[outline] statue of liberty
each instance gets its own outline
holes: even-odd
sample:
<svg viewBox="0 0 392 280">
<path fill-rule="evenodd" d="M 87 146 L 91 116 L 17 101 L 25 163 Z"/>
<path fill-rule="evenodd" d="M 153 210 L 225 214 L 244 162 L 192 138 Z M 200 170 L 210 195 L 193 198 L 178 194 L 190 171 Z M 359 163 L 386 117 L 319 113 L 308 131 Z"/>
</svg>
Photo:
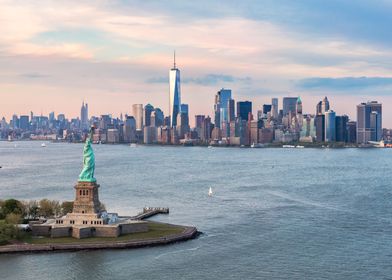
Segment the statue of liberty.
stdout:
<svg viewBox="0 0 392 280">
<path fill-rule="evenodd" d="M 92 147 L 92 140 L 94 132 L 94 126 L 92 126 L 88 137 L 85 142 L 83 154 L 83 168 L 79 176 L 79 182 L 96 182 L 96 179 L 94 178 L 95 164 L 95 158 L 94 153 Z"/>
</svg>

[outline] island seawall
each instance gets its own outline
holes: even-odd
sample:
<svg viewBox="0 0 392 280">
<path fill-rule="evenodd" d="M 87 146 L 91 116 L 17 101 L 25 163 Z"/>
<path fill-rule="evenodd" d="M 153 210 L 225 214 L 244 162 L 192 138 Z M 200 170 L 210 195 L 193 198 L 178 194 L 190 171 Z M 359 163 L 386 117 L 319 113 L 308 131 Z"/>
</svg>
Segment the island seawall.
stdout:
<svg viewBox="0 0 392 280">
<path fill-rule="evenodd" d="M 196 238 L 201 233 L 198 232 L 196 227 L 184 226 L 184 229 L 181 233 L 168 235 L 167 236 L 147 239 L 133 240 L 123 241 L 125 240 L 117 241 L 110 241 L 106 240 L 101 242 L 88 242 L 76 244 L 70 243 L 60 243 L 38 244 L 16 244 L 0 246 L 0 254 L 15 253 L 31 253 L 65 251 L 95 250 L 106 249 L 126 249 L 157 246 L 164 245 L 188 240 Z"/>
</svg>

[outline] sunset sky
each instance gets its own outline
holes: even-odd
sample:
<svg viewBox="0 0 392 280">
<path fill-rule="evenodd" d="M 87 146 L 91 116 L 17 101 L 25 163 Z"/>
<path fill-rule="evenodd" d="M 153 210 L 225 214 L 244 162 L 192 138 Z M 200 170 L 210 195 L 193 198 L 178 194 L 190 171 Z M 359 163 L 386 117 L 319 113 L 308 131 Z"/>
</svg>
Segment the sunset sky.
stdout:
<svg viewBox="0 0 392 280">
<path fill-rule="evenodd" d="M 280 107 L 283 96 L 301 96 L 305 112 L 314 113 L 316 103 L 326 95 L 337 114 L 347 113 L 352 119 L 356 118 L 355 108 L 358 103 L 376 99 L 383 103 L 383 125 L 392 128 L 392 0 L 369 1 L 313 0 L 213 1 L 13 1 L 0 1 L 0 115 L 9 119 L 14 114 L 29 114 L 30 110 L 36 114 L 65 113 L 68 118 L 80 115 L 80 107 L 83 100 L 89 103 L 90 115 L 130 113 L 133 103 L 152 104 L 167 113 L 168 101 L 168 74 L 173 62 L 173 49 L 177 55 L 177 65 L 181 71 L 182 85 L 182 102 L 190 105 L 191 121 L 194 114 L 212 114 L 215 93 L 223 87 L 232 89 L 234 100 L 253 100 L 254 112 L 273 97 L 279 97 Z"/>
</svg>

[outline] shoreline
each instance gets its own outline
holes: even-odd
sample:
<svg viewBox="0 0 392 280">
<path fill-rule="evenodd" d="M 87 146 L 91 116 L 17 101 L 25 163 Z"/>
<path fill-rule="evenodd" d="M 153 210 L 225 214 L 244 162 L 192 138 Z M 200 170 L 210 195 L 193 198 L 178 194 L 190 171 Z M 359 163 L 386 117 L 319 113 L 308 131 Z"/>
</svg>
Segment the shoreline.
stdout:
<svg viewBox="0 0 392 280">
<path fill-rule="evenodd" d="M 303 148 L 326 149 L 365 149 L 382 148 L 384 149 L 389 147 L 377 147 L 371 144 L 365 145 L 359 145 L 355 144 L 347 145 L 341 142 L 331 143 L 314 143 L 302 142 L 280 143 L 266 143 L 264 147 L 252 147 L 249 145 L 244 145 L 214 144 L 194 144 L 190 145 L 184 144 L 166 144 L 154 143 L 150 144 L 138 143 L 107 143 L 91 143 L 94 145 L 122 145 L 126 146 L 135 145 L 135 147 L 139 146 L 148 147 L 202 147 L 206 148 L 210 147 L 217 148 L 245 148 L 258 149 L 277 148 L 281 148 L 288 149 L 287 147 L 283 147 L 284 145 L 303 146 Z M 17 139 L 10 141 L 4 139 L 0 139 L 0 142 L 16 142 L 48 142 L 56 144 L 60 143 L 73 144 L 83 144 L 83 141 L 77 142 L 73 142 L 58 140 L 47 140 Z M 296 148 L 295 146 L 290 148 Z"/>
<path fill-rule="evenodd" d="M 69 251 L 95 250 L 112 249 L 131 249 L 147 247 L 162 246 L 197 238 L 197 236 L 201 234 L 196 227 L 167 224 L 167 225 L 184 227 L 184 230 L 180 233 L 176 234 L 172 234 L 162 237 L 124 241 L 118 241 L 86 242 L 81 244 L 63 243 L 33 244 L 28 243 L 5 245 L 0 246 L 0 254 L 36 253 L 64 252 Z"/>
</svg>

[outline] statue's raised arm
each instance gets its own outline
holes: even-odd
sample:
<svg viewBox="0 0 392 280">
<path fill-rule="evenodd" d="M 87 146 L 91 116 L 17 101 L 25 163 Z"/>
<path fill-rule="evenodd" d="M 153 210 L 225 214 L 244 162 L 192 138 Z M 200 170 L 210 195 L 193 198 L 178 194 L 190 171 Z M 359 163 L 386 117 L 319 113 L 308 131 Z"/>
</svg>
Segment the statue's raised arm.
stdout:
<svg viewBox="0 0 392 280">
<path fill-rule="evenodd" d="M 96 182 L 96 179 L 94 178 L 95 164 L 95 158 L 94 153 L 92 147 L 92 140 L 94 132 L 94 127 L 92 126 L 90 130 L 89 137 L 86 139 L 84 147 L 83 156 L 83 168 L 79 176 L 79 181 L 82 182 Z"/>
</svg>

